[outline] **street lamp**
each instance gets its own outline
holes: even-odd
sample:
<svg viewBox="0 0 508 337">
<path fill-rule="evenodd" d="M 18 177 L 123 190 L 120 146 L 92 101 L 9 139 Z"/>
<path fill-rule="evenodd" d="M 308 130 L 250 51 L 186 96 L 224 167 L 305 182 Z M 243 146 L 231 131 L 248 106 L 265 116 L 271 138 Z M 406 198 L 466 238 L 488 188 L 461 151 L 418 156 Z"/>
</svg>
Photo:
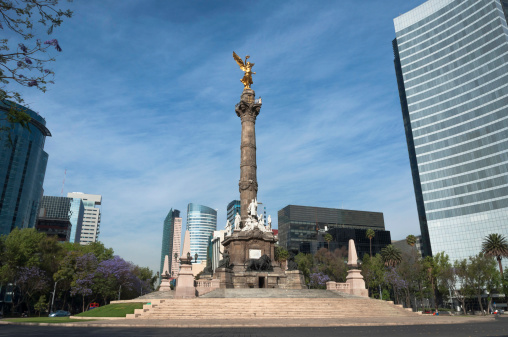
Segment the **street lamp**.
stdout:
<svg viewBox="0 0 508 337">
<path fill-rule="evenodd" d="M 195 257 L 195 263 L 197 263 L 198 253 L 195 253 L 194 259 Z"/>
<path fill-rule="evenodd" d="M 53 309 L 54 300 L 56 291 L 56 286 L 59 281 L 63 280 L 64 279 L 61 279 L 57 280 L 54 284 L 54 290 L 52 296 L 52 300 L 51 304 L 50 313 L 54 312 L 53 311 L 52 309 Z"/>
</svg>

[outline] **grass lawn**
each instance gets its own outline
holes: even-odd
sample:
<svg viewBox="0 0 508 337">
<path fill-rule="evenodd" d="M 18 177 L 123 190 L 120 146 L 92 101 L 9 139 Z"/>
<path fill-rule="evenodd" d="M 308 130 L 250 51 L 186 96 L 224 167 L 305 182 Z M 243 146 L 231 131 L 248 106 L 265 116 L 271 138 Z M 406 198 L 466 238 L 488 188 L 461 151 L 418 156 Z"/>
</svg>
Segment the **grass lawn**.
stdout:
<svg viewBox="0 0 508 337">
<path fill-rule="evenodd" d="M 87 311 L 76 315 L 76 316 L 89 317 L 124 317 L 128 314 L 133 314 L 135 309 L 142 309 L 145 302 L 140 303 L 125 303 L 111 304 L 93 309 L 94 310 Z"/>
<path fill-rule="evenodd" d="M 4 321 L 22 323 L 63 323 L 78 322 L 82 322 L 91 321 L 89 320 L 75 319 L 71 319 L 68 317 L 29 317 L 27 318 L 10 318 L 4 319 Z"/>
</svg>

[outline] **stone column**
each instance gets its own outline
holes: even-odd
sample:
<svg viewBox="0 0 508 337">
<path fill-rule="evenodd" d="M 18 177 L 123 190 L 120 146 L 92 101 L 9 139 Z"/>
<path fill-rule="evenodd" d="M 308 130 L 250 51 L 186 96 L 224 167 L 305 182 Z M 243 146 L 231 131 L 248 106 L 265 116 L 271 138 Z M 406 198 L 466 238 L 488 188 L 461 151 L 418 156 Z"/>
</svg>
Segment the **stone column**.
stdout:
<svg viewBox="0 0 508 337">
<path fill-rule="evenodd" d="M 241 160 L 240 167 L 241 171 L 240 176 L 239 186 L 241 205 L 241 217 L 242 221 L 241 226 L 242 228 L 247 217 L 247 212 L 248 206 L 253 199 L 257 198 L 258 185 L 257 180 L 256 149 L 255 126 L 256 118 L 260 111 L 261 103 L 255 101 L 255 92 L 251 89 L 244 89 L 240 101 L 236 106 L 235 110 L 237 115 L 241 118 L 242 127 L 241 140 Z"/>
</svg>

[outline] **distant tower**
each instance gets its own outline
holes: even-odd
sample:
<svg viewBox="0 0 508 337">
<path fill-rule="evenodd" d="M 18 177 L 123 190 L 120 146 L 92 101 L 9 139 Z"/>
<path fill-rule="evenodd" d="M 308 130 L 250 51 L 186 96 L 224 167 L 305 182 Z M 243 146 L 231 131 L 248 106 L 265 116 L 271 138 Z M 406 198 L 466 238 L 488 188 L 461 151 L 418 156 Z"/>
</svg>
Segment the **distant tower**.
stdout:
<svg viewBox="0 0 508 337">
<path fill-rule="evenodd" d="M 52 135 L 45 125 L 47 121 L 35 112 L 9 101 L 0 101 L 0 127 L 11 127 L 5 118 L 8 111 L 12 108 L 25 111 L 31 118 L 26 129 L 17 124 L 11 131 L 0 131 L 0 235 L 7 235 L 15 228 L 33 228 L 36 222 L 40 199 L 43 194 L 43 185 L 48 158 L 48 154 L 44 150 L 45 138 Z M 9 134 L 11 139 L 10 144 L 8 138 Z"/>
<path fill-rule="evenodd" d="M 167 215 L 164 222 L 163 227 L 162 243 L 161 250 L 161 254 L 160 275 L 162 276 L 163 269 L 165 256 L 168 255 L 170 263 L 169 270 L 174 273 L 175 269 L 175 265 L 177 264 L 174 257 L 174 253 L 180 250 L 180 246 L 181 226 L 182 220 L 180 217 L 180 211 L 171 209 Z M 178 235 L 177 243 L 179 247 L 175 247 L 175 239 Z"/>
<path fill-rule="evenodd" d="M 84 206 L 82 200 L 78 198 L 61 197 L 53 196 L 43 196 L 40 205 L 39 213 L 36 225 L 37 231 L 45 233 L 49 236 L 56 236 L 58 241 L 67 241 L 72 243 L 76 242 L 80 242 L 84 213 Z"/>
<path fill-rule="evenodd" d="M 98 237 L 100 233 L 101 213 L 101 209 L 96 206 L 102 205 L 102 196 L 100 195 L 87 194 L 78 192 L 67 193 L 67 197 L 72 198 L 78 198 L 82 200 L 84 207 L 84 214 L 83 225 L 79 242 L 83 245 L 98 241 Z"/>
<path fill-rule="evenodd" d="M 234 200 L 230 202 L 227 207 L 227 219 L 233 226 L 235 219 L 236 213 L 241 214 L 241 204 L 240 200 Z"/>
<path fill-rule="evenodd" d="M 209 207 L 190 203 L 187 209 L 187 229 L 190 235 L 190 252 L 193 259 L 196 253 L 198 254 L 197 262 L 206 261 L 208 244 L 213 233 L 217 228 L 217 211 Z"/>
</svg>

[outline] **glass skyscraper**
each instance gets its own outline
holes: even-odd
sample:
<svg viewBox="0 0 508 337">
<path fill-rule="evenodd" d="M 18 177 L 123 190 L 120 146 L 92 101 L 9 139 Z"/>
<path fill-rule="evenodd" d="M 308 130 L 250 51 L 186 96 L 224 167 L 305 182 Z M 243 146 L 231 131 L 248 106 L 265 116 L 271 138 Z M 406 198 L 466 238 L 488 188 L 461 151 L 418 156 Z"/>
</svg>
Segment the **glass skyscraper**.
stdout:
<svg viewBox="0 0 508 337">
<path fill-rule="evenodd" d="M 44 196 L 41 200 L 39 213 L 36 227 L 39 232 L 43 232 L 48 235 L 57 236 L 59 241 L 80 242 L 80 237 L 84 215 L 84 206 L 82 200 L 78 198 L 74 198 L 51 196 Z"/>
<path fill-rule="evenodd" d="M 6 128 L 10 126 L 5 117 L 7 111 L 12 108 L 22 110 L 31 116 L 27 129 L 16 124 L 11 131 L 4 130 L 0 131 L 0 235 L 7 235 L 15 228 L 31 228 L 35 226 L 40 200 L 43 194 L 43 185 L 48 157 L 48 155 L 44 150 L 45 138 L 52 135 L 45 125 L 46 120 L 32 110 L 23 107 L 9 101 L 0 101 L 0 128 Z"/>
<path fill-rule="evenodd" d="M 198 254 L 197 262 L 206 261 L 207 255 L 207 248 L 214 231 L 217 230 L 217 211 L 209 207 L 190 203 L 187 209 L 187 229 L 190 235 L 190 252 L 193 259 L 196 253 Z"/>
<path fill-rule="evenodd" d="M 163 231 L 161 252 L 160 275 L 162 276 L 165 258 L 166 255 L 168 255 L 169 269 L 170 274 L 172 270 L 172 264 L 174 260 L 173 254 L 174 254 L 173 250 L 175 230 L 175 222 L 177 218 L 180 218 L 180 211 L 171 209 L 165 219 L 163 226 Z M 181 235 L 181 228 L 179 234 L 177 235 Z"/>
<path fill-rule="evenodd" d="M 418 7 L 394 19 L 396 38 L 393 42 L 396 72 L 416 199 L 422 234 L 422 243 L 425 254 L 434 254 L 443 251 L 453 260 L 465 258 L 480 253 L 483 238 L 490 233 L 499 233 L 508 237 L 508 27 L 507 23 L 508 1 L 492 0 L 430 0 Z"/>
<path fill-rule="evenodd" d="M 240 200 L 234 200 L 230 202 L 227 207 L 227 219 L 233 227 L 233 225 L 234 225 L 236 213 L 241 214 L 241 204 Z"/>
</svg>

